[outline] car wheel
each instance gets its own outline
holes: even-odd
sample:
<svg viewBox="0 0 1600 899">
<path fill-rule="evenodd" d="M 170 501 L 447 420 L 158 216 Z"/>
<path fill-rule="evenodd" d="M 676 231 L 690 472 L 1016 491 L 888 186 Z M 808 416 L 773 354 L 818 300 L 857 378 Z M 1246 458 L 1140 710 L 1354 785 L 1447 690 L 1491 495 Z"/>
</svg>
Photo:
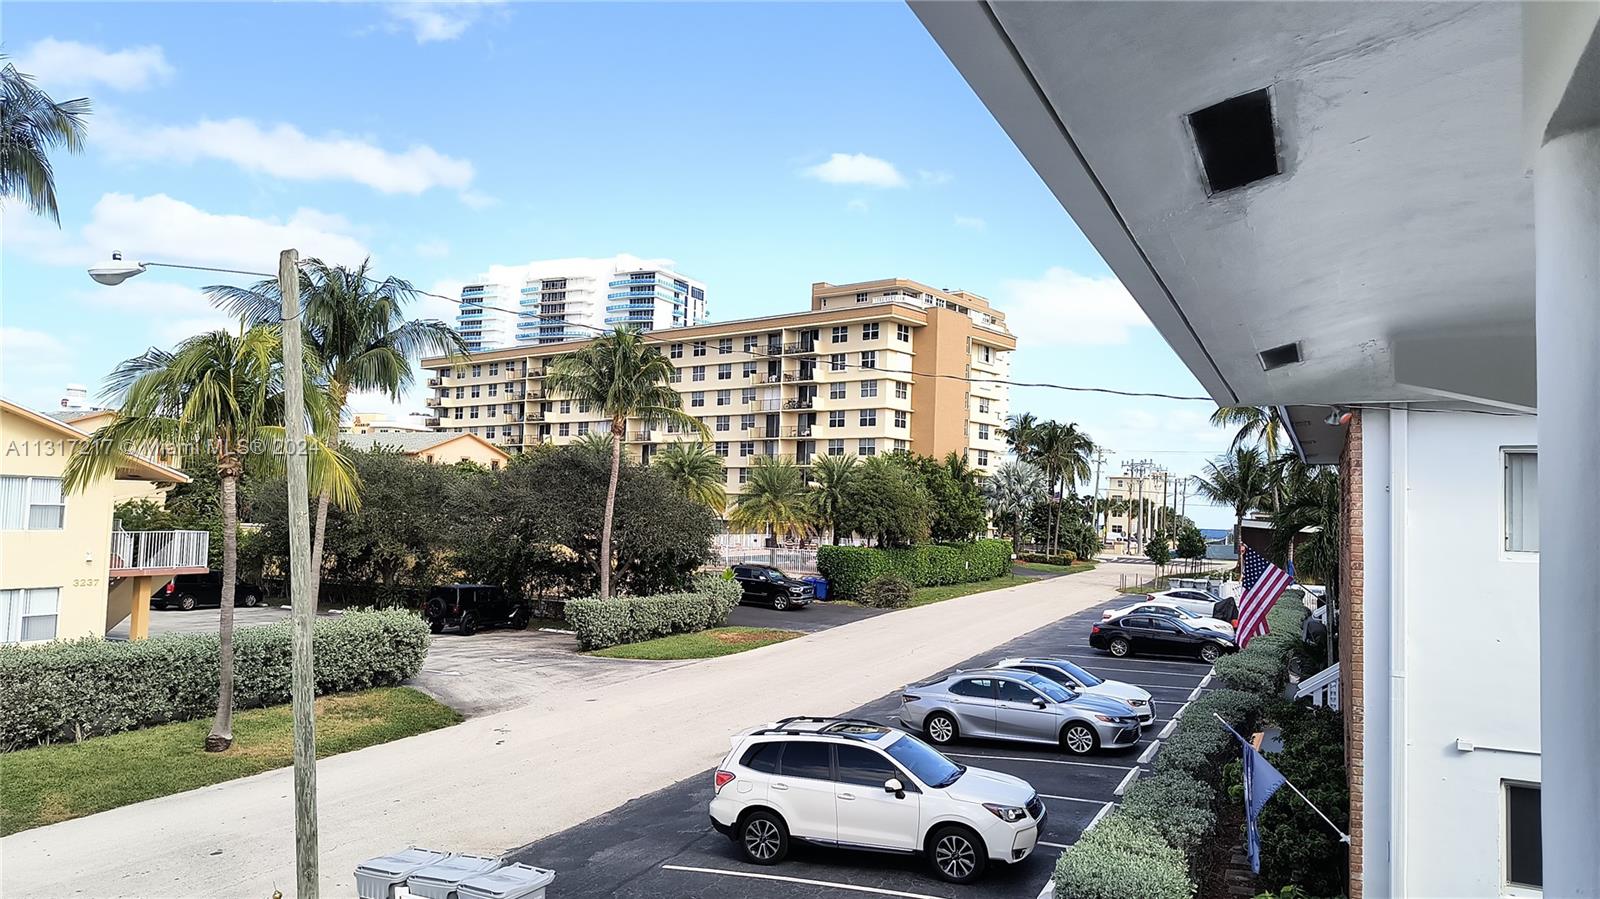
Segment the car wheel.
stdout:
<svg viewBox="0 0 1600 899">
<path fill-rule="evenodd" d="M 474 613 L 467 611 L 462 613 L 461 617 L 458 623 L 458 631 L 461 636 L 471 636 L 476 632 L 477 626 Z"/>
<path fill-rule="evenodd" d="M 1119 637 L 1112 640 L 1109 645 L 1108 649 L 1111 654 L 1116 657 L 1123 657 L 1127 656 L 1130 650 L 1130 645 L 1127 640 Z"/>
<path fill-rule="evenodd" d="M 527 628 L 530 622 L 530 613 L 526 606 L 520 606 L 513 610 L 508 621 L 508 626 L 513 629 L 518 630 L 523 630 Z"/>
<path fill-rule="evenodd" d="M 1220 657 L 1221 653 L 1216 645 L 1208 643 L 1201 648 L 1200 656 L 1203 661 L 1207 663 L 1213 663 Z"/>
<path fill-rule="evenodd" d="M 787 598 L 785 596 L 779 595 L 772 598 L 772 607 L 778 611 L 786 611 L 789 605 Z"/>
<path fill-rule="evenodd" d="M 740 850 L 747 861 L 761 865 L 773 865 L 782 861 L 787 854 L 789 839 L 787 829 L 781 817 L 767 810 L 756 810 L 747 815 L 741 824 L 737 833 Z"/>
<path fill-rule="evenodd" d="M 987 852 L 981 840 L 973 831 L 961 826 L 948 826 L 937 829 L 929 838 L 929 858 L 937 876 L 946 881 L 961 884 L 973 882 L 981 876 L 987 864 Z"/>
<path fill-rule="evenodd" d="M 436 617 L 428 619 L 429 629 L 432 634 L 439 634 L 443 632 L 445 625 L 445 621 L 441 618 Z"/>
<path fill-rule="evenodd" d="M 193 596 L 185 594 L 180 597 L 178 601 L 179 607 L 185 611 L 191 611 L 195 609 L 197 604 Z"/>
<path fill-rule="evenodd" d="M 944 712 L 937 712 L 927 718 L 924 725 L 924 732 L 931 742 L 937 745 L 947 745 L 954 741 L 959 734 L 958 726 L 954 718 Z"/>
<path fill-rule="evenodd" d="M 1085 724 L 1080 722 L 1070 724 L 1062 730 L 1060 740 L 1061 746 L 1069 752 L 1076 755 L 1086 755 L 1095 749 L 1097 742 L 1097 738 L 1093 729 Z"/>
<path fill-rule="evenodd" d="M 259 598 L 254 592 L 247 592 L 239 603 L 247 608 L 253 608 L 259 604 Z"/>
</svg>

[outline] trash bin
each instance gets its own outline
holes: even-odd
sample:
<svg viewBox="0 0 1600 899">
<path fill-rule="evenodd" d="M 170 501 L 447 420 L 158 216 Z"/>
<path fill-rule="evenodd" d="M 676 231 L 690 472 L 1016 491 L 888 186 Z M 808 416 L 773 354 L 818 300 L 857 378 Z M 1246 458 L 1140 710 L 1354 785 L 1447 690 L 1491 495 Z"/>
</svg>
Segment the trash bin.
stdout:
<svg viewBox="0 0 1600 899">
<path fill-rule="evenodd" d="M 451 856 L 444 860 L 412 872 L 406 880 L 407 888 L 413 895 L 427 899 L 458 899 L 458 886 L 460 882 L 495 870 L 501 866 L 501 859 L 463 854 Z"/>
<path fill-rule="evenodd" d="M 355 870 L 358 899 L 393 899 L 394 887 L 404 884 L 409 876 L 414 872 L 449 858 L 450 853 L 412 847 L 392 854 L 370 859 L 358 865 Z"/>
<path fill-rule="evenodd" d="M 510 865 L 489 873 L 473 877 L 460 883 L 458 889 L 459 899 L 544 899 L 546 887 L 555 879 L 555 871 L 519 863 Z"/>
<path fill-rule="evenodd" d="M 828 600 L 828 581 L 824 578 L 817 576 L 808 576 L 801 579 L 805 582 L 813 586 L 816 599 L 821 600 Z"/>
</svg>

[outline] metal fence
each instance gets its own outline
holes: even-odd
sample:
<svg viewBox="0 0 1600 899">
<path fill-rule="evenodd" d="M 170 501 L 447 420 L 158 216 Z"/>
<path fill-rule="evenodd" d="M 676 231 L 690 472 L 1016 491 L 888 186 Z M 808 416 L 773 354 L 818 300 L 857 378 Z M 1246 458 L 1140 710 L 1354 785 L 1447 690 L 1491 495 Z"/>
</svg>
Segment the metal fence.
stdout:
<svg viewBox="0 0 1600 899">
<path fill-rule="evenodd" d="M 209 531 L 199 530 L 138 531 L 117 530 L 112 533 L 110 572 L 176 568 L 207 568 L 209 556 Z"/>
<path fill-rule="evenodd" d="M 1168 566 L 1158 577 L 1145 572 L 1119 573 L 1119 589 L 1146 588 L 1153 592 L 1173 589 L 1172 582 L 1176 580 L 1195 579 L 1226 579 L 1228 568 L 1215 565 L 1191 565 Z M 1153 571 L 1153 564 L 1149 570 Z"/>
<path fill-rule="evenodd" d="M 719 547 L 719 555 L 724 566 L 739 564 L 771 564 L 789 573 L 812 573 L 817 571 L 817 553 L 815 549 L 777 548 L 727 548 Z"/>
</svg>

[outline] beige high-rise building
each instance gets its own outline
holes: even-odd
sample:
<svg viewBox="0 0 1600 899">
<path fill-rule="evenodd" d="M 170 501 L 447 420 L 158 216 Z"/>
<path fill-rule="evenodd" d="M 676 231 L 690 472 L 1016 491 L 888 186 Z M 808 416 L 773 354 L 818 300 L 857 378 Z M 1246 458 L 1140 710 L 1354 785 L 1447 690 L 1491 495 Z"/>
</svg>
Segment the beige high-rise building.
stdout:
<svg viewBox="0 0 1600 899">
<path fill-rule="evenodd" d="M 1008 415 L 1010 355 L 1017 345 L 1002 315 L 982 297 L 962 291 L 944 291 L 902 278 L 841 285 L 813 284 L 810 311 L 657 331 L 648 336 L 674 364 L 673 386 L 683 395 L 682 409 L 703 422 L 728 471 L 728 492 L 737 493 L 757 455 L 784 456 L 804 465 L 820 454 L 867 456 L 901 450 L 940 457 L 955 451 L 985 473 L 1000 463 L 1006 447 L 999 433 Z M 433 393 L 427 401 L 437 415 L 426 423 L 437 430 L 478 434 L 514 452 L 539 443 L 565 444 L 610 427 L 598 411 L 545 389 L 543 377 L 556 357 L 588 345 L 585 340 L 477 353 L 465 358 L 437 357 L 423 360 Z M 647 430 L 630 420 L 624 444 L 634 457 L 648 461 L 664 443 L 697 438 L 670 427 Z"/>
</svg>

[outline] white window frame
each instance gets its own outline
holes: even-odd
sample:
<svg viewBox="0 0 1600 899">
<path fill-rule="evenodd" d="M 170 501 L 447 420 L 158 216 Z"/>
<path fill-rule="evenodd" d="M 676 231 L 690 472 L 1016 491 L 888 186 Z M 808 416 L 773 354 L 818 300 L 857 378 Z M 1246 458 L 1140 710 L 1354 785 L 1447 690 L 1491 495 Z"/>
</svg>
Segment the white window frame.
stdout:
<svg viewBox="0 0 1600 899">
<path fill-rule="evenodd" d="M 1500 780 L 1499 798 L 1499 871 L 1500 895 L 1506 897 L 1543 897 L 1542 887 L 1514 883 L 1510 881 L 1509 863 L 1509 809 L 1510 787 L 1530 788 L 1540 791 L 1542 800 L 1542 787 L 1541 783 L 1511 778 Z"/>
<path fill-rule="evenodd" d="M 66 519 L 66 497 L 62 478 L 41 476 L 6 475 L 4 479 L 21 481 L 21 519 L 17 528 L 6 527 L 5 530 L 31 531 L 56 531 L 65 529 Z M 54 481 L 57 486 L 57 491 L 61 496 L 61 503 L 45 503 L 35 502 L 33 498 L 35 481 Z M 32 510 L 36 508 L 60 508 L 60 527 L 32 527 Z"/>
<path fill-rule="evenodd" d="M 38 587 L 0 590 L 0 643 L 22 643 L 24 619 L 49 617 L 56 619 L 49 636 L 36 638 L 26 642 L 39 642 L 56 639 L 60 636 L 60 587 Z M 24 614 L 25 606 L 34 598 L 33 594 L 53 594 L 53 611 L 49 613 Z"/>
<path fill-rule="evenodd" d="M 1509 561 L 1538 561 L 1539 549 L 1511 549 L 1512 538 L 1510 517 L 1511 491 L 1511 457 L 1515 455 L 1531 455 L 1537 467 L 1537 446 L 1506 446 L 1500 448 L 1500 473 L 1499 544 L 1502 558 Z M 1534 474 L 1535 506 L 1537 501 L 1538 476 L 1536 466 Z"/>
</svg>

